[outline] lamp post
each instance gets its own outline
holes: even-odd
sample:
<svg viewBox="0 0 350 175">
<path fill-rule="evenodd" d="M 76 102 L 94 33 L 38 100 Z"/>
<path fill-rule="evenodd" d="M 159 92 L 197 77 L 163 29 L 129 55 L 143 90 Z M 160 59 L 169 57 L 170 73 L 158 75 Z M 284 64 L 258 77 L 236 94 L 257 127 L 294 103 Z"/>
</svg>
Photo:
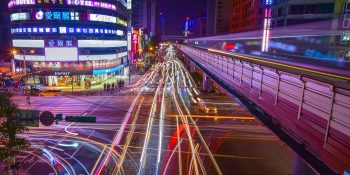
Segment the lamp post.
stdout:
<svg viewBox="0 0 350 175">
<path fill-rule="evenodd" d="M 23 74 L 25 86 L 24 89 L 26 93 L 28 90 L 27 77 L 27 73 L 26 58 L 26 54 L 28 53 L 33 54 L 36 52 L 33 50 L 29 50 L 24 49 L 20 50 L 23 56 Z M 13 55 L 15 55 L 19 52 L 15 49 L 13 49 L 12 52 Z M 30 96 L 30 93 L 29 94 Z"/>
</svg>

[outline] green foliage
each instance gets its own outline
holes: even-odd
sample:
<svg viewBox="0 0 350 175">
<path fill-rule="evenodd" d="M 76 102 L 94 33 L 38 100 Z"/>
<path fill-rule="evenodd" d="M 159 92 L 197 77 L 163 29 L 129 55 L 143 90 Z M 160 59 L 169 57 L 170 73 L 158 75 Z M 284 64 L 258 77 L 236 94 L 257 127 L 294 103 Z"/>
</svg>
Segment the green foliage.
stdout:
<svg viewBox="0 0 350 175">
<path fill-rule="evenodd" d="M 11 94 L 8 94 L 0 93 L 0 121 L 4 122 L 0 124 L 0 140 L 6 141 L 6 145 L 2 147 L 0 147 L 0 160 L 4 160 L 5 159 L 12 153 L 14 153 L 20 150 L 24 150 L 28 148 L 30 144 L 29 143 L 28 141 L 23 138 L 19 138 L 15 135 L 18 134 L 23 133 L 27 131 L 27 128 L 20 123 L 22 122 L 17 122 L 16 115 L 18 111 L 16 104 L 14 104 L 11 100 Z"/>
</svg>

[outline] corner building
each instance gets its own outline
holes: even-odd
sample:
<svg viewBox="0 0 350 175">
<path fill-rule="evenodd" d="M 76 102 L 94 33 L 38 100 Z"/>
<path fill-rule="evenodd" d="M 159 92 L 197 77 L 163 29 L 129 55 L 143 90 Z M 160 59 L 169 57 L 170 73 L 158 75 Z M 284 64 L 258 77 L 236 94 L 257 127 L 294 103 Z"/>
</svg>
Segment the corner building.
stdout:
<svg viewBox="0 0 350 175">
<path fill-rule="evenodd" d="M 19 52 L 14 55 L 16 72 L 21 73 L 23 66 L 23 60 L 25 60 L 29 73 L 40 78 L 41 83 L 50 86 L 73 86 L 80 86 L 87 82 L 91 84 L 97 84 L 106 80 L 110 77 L 123 71 L 124 66 L 127 62 L 127 17 L 126 2 L 123 0 L 12 0 L 7 4 L 10 10 L 11 30 L 13 41 L 13 46 Z"/>
</svg>

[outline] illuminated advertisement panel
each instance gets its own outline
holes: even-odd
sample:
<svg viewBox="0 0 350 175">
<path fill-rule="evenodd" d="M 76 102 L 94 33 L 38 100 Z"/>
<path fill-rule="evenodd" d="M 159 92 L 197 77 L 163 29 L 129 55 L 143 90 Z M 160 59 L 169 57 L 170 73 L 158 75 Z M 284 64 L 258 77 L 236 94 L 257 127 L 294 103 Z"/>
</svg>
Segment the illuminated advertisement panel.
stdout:
<svg viewBox="0 0 350 175">
<path fill-rule="evenodd" d="M 63 48 L 45 48 L 45 55 L 46 61 L 78 61 L 78 49 L 76 48 L 65 48 L 61 47 Z"/>
<path fill-rule="evenodd" d="M 127 9 L 132 9 L 132 0 L 127 0 Z"/>
<path fill-rule="evenodd" d="M 120 30 L 117 30 L 117 35 L 122 36 L 124 36 L 124 31 Z"/>
<path fill-rule="evenodd" d="M 117 17 L 116 19 L 116 23 L 120 25 L 127 26 L 127 21 L 121 19 Z"/>
<path fill-rule="evenodd" d="M 40 10 L 40 11 L 32 13 L 33 19 L 40 20 L 55 20 L 60 21 L 75 20 L 79 20 L 79 12 L 63 11 L 46 11 L 44 12 Z"/>
<path fill-rule="evenodd" d="M 35 0 L 12 0 L 8 3 L 8 7 L 11 8 L 14 6 L 23 5 L 33 5 L 35 4 Z"/>
<path fill-rule="evenodd" d="M 83 6 L 99 8 L 107 9 L 111 10 L 116 11 L 116 6 L 113 4 L 98 1 L 88 0 L 66 0 L 66 4 L 68 5 Z M 55 4 L 63 5 L 65 0 L 11 0 L 8 4 L 8 8 L 11 8 L 15 6 L 27 5 L 44 4 L 50 4 L 57 5 Z"/>
<path fill-rule="evenodd" d="M 138 37 L 139 35 L 137 30 L 134 30 L 133 34 L 132 32 L 132 47 L 131 48 L 133 53 L 136 53 L 138 50 L 138 42 L 139 44 Z"/>
<path fill-rule="evenodd" d="M 11 17 L 11 21 L 15 21 L 32 20 L 47 20 L 51 21 L 52 20 L 61 21 L 76 20 L 80 20 L 79 12 L 63 11 L 44 11 L 46 12 L 39 10 L 41 11 L 30 13 L 15 13 L 11 14 L 10 19 Z"/>
<path fill-rule="evenodd" d="M 104 28 L 94 28 L 74 27 L 67 27 L 63 26 L 61 27 L 24 27 L 12 28 L 11 31 L 12 34 L 43 34 L 41 33 L 52 34 L 58 33 L 65 34 L 100 34 L 115 35 L 117 34 L 117 30 L 108 29 Z"/>
<path fill-rule="evenodd" d="M 123 47 L 127 46 L 127 41 L 121 40 L 78 40 L 78 47 L 83 48 L 100 48 L 107 47 Z"/>
<path fill-rule="evenodd" d="M 25 47 L 40 48 L 44 48 L 45 44 L 44 45 L 44 40 L 26 40 L 16 39 L 12 41 L 14 43 L 12 43 L 14 47 Z"/>
<path fill-rule="evenodd" d="M 96 14 L 90 14 L 89 13 L 88 18 L 90 21 L 107 22 L 112 23 L 117 23 L 117 21 L 116 17 L 106 15 Z"/>
<path fill-rule="evenodd" d="M 72 40 L 56 39 L 52 39 L 48 40 L 45 40 L 45 47 L 77 47 L 77 43 L 76 40 Z"/>
<path fill-rule="evenodd" d="M 29 20 L 30 18 L 30 17 L 29 13 L 12 13 L 10 17 L 11 21 L 16 21 L 25 20 Z"/>
<path fill-rule="evenodd" d="M 127 36 L 127 46 L 128 44 L 127 49 L 129 51 L 131 51 L 131 44 L 132 46 L 131 42 L 132 44 L 132 39 L 131 35 L 132 35 L 130 31 L 128 31 Z"/>
<path fill-rule="evenodd" d="M 102 2 L 98 1 L 86 0 L 67 0 L 67 3 L 68 5 L 83 6 L 93 7 L 100 8 L 108 9 L 116 11 L 116 6 L 112 4 Z"/>
</svg>

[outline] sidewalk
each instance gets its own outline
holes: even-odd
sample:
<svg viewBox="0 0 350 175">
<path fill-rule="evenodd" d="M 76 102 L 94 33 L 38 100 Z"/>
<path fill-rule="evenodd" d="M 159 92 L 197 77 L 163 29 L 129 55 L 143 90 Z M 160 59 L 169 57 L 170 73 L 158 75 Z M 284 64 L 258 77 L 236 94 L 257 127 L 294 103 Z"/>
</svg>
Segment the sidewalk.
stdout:
<svg viewBox="0 0 350 175">
<path fill-rule="evenodd" d="M 73 87 L 73 93 L 74 95 L 89 96 L 98 96 L 106 93 L 104 90 L 103 84 L 106 83 L 116 83 L 117 80 L 124 80 L 125 82 L 125 86 L 129 86 L 129 81 L 128 77 L 124 76 L 116 76 L 116 77 L 109 79 L 100 84 L 91 86 L 89 89 L 85 89 L 83 86 L 77 87 Z M 65 95 L 72 94 L 72 87 L 44 87 L 45 90 L 62 90 L 62 93 Z M 130 84 L 132 85 L 137 83 L 142 77 L 142 75 L 132 75 L 130 80 Z"/>
</svg>

